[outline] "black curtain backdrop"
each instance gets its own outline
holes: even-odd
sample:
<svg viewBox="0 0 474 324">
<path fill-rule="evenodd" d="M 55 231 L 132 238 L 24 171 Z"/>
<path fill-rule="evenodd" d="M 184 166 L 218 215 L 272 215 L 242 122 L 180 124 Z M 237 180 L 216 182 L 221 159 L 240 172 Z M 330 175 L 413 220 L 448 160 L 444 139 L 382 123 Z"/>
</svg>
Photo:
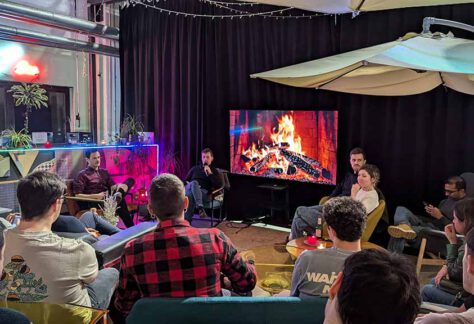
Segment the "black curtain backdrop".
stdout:
<svg viewBox="0 0 474 324">
<path fill-rule="evenodd" d="M 436 204 L 443 196 L 443 182 L 446 177 L 474 169 L 474 126 L 474 97 L 440 87 L 428 93 L 413 96 L 395 97 L 364 96 L 289 87 L 262 80 L 249 79 L 251 74 L 394 40 L 408 32 L 421 32 L 422 18 L 430 16 L 474 24 L 474 5 L 463 5 L 405 9 L 368 13 L 364 13 L 353 19 L 350 15 L 317 17 L 312 19 L 277 19 L 259 17 L 226 19 L 210 19 L 179 16 L 138 5 L 121 10 L 120 32 L 122 99 L 122 114 L 130 113 L 142 118 L 148 130 L 156 132 L 161 152 L 161 164 L 170 162 L 170 157 L 176 156 L 183 162 L 185 171 L 199 160 L 200 149 L 211 146 L 215 153 L 217 166 L 229 169 L 229 109 L 339 110 L 338 179 L 349 168 L 348 153 L 353 146 L 362 146 L 367 152 L 367 159 L 381 168 L 382 180 L 380 186 L 386 197 L 391 216 L 395 207 L 402 204 L 421 212 L 423 200 Z M 228 213 L 233 218 L 252 217 L 264 213 L 258 206 L 270 194 L 255 187 L 269 181 L 265 179 L 233 175 Z M 330 186 L 289 182 L 292 211 L 299 205 L 312 205 L 318 203 L 319 198 L 332 190 Z M 198 1 L 175 0 L 156 3 L 161 7 L 183 12 L 213 14 L 230 13 Z M 457 37 L 474 39 L 474 34 L 458 30 L 452 30 Z M 447 32 L 448 28 L 434 26 L 432 30 Z"/>
</svg>

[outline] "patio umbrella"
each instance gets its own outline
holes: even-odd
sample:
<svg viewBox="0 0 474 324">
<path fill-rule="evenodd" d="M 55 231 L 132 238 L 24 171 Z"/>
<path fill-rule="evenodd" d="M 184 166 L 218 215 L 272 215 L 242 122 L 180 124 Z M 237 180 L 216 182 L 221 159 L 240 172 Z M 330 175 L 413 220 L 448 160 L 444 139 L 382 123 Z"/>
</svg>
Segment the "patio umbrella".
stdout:
<svg viewBox="0 0 474 324">
<path fill-rule="evenodd" d="M 291 86 L 329 90 L 349 93 L 386 96 L 405 95 L 411 95 L 429 91 L 442 84 L 457 91 L 474 95 L 474 41 L 454 37 L 452 34 L 420 34 L 410 33 L 398 40 L 332 56 L 251 75 L 252 78 L 259 78 L 274 82 Z"/>
<path fill-rule="evenodd" d="M 370 11 L 394 9 L 400 8 L 444 5 L 448 5 L 470 3 L 474 3 L 474 0 L 401 0 L 397 1 L 393 0 L 290 0 L 241 0 L 241 1 L 267 4 L 288 7 L 292 7 L 310 11 L 333 14 L 338 14 L 355 12 L 360 11 Z"/>
</svg>

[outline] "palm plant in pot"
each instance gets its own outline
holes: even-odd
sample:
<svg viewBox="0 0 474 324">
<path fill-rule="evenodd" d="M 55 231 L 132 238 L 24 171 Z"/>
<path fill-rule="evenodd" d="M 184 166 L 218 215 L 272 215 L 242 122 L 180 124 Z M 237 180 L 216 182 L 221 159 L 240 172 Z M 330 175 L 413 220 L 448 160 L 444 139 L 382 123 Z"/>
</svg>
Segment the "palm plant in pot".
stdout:
<svg viewBox="0 0 474 324">
<path fill-rule="evenodd" d="M 6 92 L 12 92 L 12 97 L 14 98 L 16 107 L 23 105 L 25 106 L 24 119 L 24 129 L 26 133 L 28 133 L 29 127 L 29 115 L 34 107 L 36 109 L 41 109 L 41 107 L 48 108 L 48 98 L 46 94 L 46 90 L 42 88 L 39 84 L 34 84 L 23 83 L 14 85 Z"/>
</svg>

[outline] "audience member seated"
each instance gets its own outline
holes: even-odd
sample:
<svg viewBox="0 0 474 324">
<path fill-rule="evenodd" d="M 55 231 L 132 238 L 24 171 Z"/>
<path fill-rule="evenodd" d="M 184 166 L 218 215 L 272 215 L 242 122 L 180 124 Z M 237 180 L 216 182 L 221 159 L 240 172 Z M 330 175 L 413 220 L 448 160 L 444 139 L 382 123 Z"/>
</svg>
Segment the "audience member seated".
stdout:
<svg viewBox="0 0 474 324">
<path fill-rule="evenodd" d="M 189 171 L 185 179 L 187 181 L 186 190 L 186 195 L 189 201 L 189 205 L 187 210 L 185 213 L 185 219 L 191 224 L 195 208 L 197 208 L 200 216 L 203 218 L 207 216 L 203 206 L 208 200 L 208 194 L 222 186 L 221 179 L 218 171 L 215 167 L 211 166 L 214 158 L 212 150 L 208 148 L 204 148 L 201 153 L 201 158 L 202 164 L 192 167 Z"/>
<path fill-rule="evenodd" d="M 329 197 L 331 198 L 341 196 L 351 196 L 352 186 L 357 183 L 358 173 L 359 169 L 366 164 L 365 152 L 361 148 L 355 147 L 350 152 L 350 161 L 352 172 L 347 172 L 343 180 L 337 184 L 335 188 Z M 316 205 L 311 207 L 301 206 L 296 209 L 292 224 L 292 228 L 295 227 L 295 232 L 290 234 L 289 239 L 294 239 L 302 235 L 300 233 L 299 227 L 303 227 L 310 231 L 314 230 L 314 226 L 309 226 L 303 221 L 309 218 L 312 219 L 322 212 L 322 205 Z M 313 225 L 313 220 L 309 223 Z M 298 222 L 303 222 L 299 224 Z"/>
<path fill-rule="evenodd" d="M 22 313 L 12 310 L 5 308 L 0 308 L 0 323 L 5 324 L 29 324 L 31 323 Z M 3 257 L 5 249 L 3 229 L 0 229 L 0 273 L 2 277 L 6 275 L 3 271 L 3 261 L 4 263 Z"/>
<path fill-rule="evenodd" d="M 418 247 L 420 243 L 419 240 L 415 240 L 422 228 L 429 228 L 443 231 L 445 226 L 452 222 L 454 205 L 459 201 L 466 197 L 466 183 L 460 176 L 453 176 L 446 180 L 444 187 L 445 194 L 447 198 L 441 201 L 438 208 L 430 204 L 425 206 L 425 210 L 429 216 L 423 216 L 415 215 L 409 210 L 402 206 L 398 206 L 394 215 L 394 226 L 389 226 L 388 232 L 391 237 L 388 246 L 388 250 L 399 253 L 403 253 L 406 241 L 406 239 L 411 246 Z"/>
<path fill-rule="evenodd" d="M 5 263 L 4 270 L 6 274 L 0 282 L 0 298 L 13 301 L 38 301 L 63 304 L 67 303 L 104 309 L 108 307 L 113 291 L 118 281 L 118 271 L 112 268 L 98 271 L 98 265 L 94 249 L 86 243 L 81 241 L 59 237 L 51 231 L 51 226 L 58 217 L 64 197 L 66 186 L 57 175 L 47 172 L 37 171 L 18 181 L 17 196 L 22 213 L 20 225 L 6 232 L 5 241 L 8 246 L 5 255 Z"/>
<path fill-rule="evenodd" d="M 131 216 L 125 201 L 125 195 L 135 182 L 131 177 L 121 184 L 115 184 L 107 170 L 100 167 L 100 153 L 98 149 L 92 149 L 85 152 L 86 160 L 88 165 L 87 168 L 81 171 L 73 182 L 73 192 L 75 196 L 85 198 L 100 200 L 104 199 L 108 192 L 111 194 L 115 192 L 114 196 L 118 203 L 117 213 L 127 227 L 130 227 L 134 225 L 132 216 Z M 93 202 L 77 202 L 81 209 L 99 208 L 100 204 Z"/>
<path fill-rule="evenodd" d="M 330 289 L 330 298 L 326 306 L 324 324 L 337 324 L 341 323 L 362 324 L 377 323 L 392 324 L 405 324 L 412 323 L 417 315 L 421 302 L 419 286 L 414 265 L 408 260 L 397 254 L 392 254 L 384 250 L 367 249 L 353 254 L 346 259 L 343 269 Z"/>
<path fill-rule="evenodd" d="M 444 231 L 449 243 L 447 246 L 447 264 L 443 266 L 433 280 L 422 288 L 422 295 L 423 301 L 435 303 L 439 304 L 452 305 L 456 304 L 456 295 L 463 291 L 462 279 L 463 273 L 463 258 L 465 245 L 463 241 L 457 238 L 456 233 L 464 235 L 472 229 L 474 225 L 474 198 L 466 198 L 455 205 L 453 213 L 453 223 L 446 225 Z M 461 300 L 459 304 L 464 302 Z"/>
<path fill-rule="evenodd" d="M 94 235 L 100 234 L 101 235 L 112 235 L 120 232 L 120 229 L 114 226 L 98 215 L 92 212 L 85 212 L 79 219 L 73 216 L 67 215 L 59 215 L 55 222 L 52 225 L 51 229 L 53 232 L 76 233 L 90 233 Z M 7 221 L 1 225 L 6 229 L 13 228 L 12 222 L 16 214 L 9 214 L 5 219 Z"/>
<path fill-rule="evenodd" d="M 148 207 L 150 214 L 156 216 L 160 221 L 155 231 L 128 243 L 125 248 L 121 261 L 121 268 L 119 284 L 115 296 L 115 309 L 113 313 L 114 323 L 123 321 L 131 310 L 135 302 L 141 298 L 150 297 L 168 297 L 221 296 L 223 292 L 221 286 L 221 273 L 228 277 L 235 293 L 245 293 L 251 291 L 256 283 L 256 273 L 252 260 L 244 261 L 226 235 L 216 228 L 193 228 L 184 218 L 184 212 L 189 204 L 182 181 L 174 175 L 168 174 L 161 174 L 153 179 L 149 191 L 149 203 Z"/>
<path fill-rule="evenodd" d="M 352 185 L 351 190 L 351 198 L 362 203 L 364 205 L 367 214 L 373 211 L 379 204 L 379 198 L 375 187 L 380 179 L 380 173 L 378 168 L 374 165 L 368 164 L 364 164 L 358 171 L 357 183 Z M 309 234 L 313 234 L 317 225 L 318 218 L 323 217 L 321 216 L 323 206 L 317 205 L 318 206 L 306 207 L 298 207 L 294 216 L 291 227 L 290 240 L 303 236 L 305 231 Z"/>
<path fill-rule="evenodd" d="M 353 253 L 361 250 L 360 239 L 365 228 L 366 216 L 366 211 L 363 204 L 348 197 L 336 197 L 327 202 L 324 206 L 322 214 L 325 221 L 328 226 L 328 234 L 333 243 L 333 247 L 329 249 L 319 249 L 303 252 L 297 259 L 293 273 L 291 289 L 291 295 L 298 297 L 327 296 L 331 285 L 335 279 L 338 272 L 341 271 L 345 259 Z"/>
<path fill-rule="evenodd" d="M 433 313 L 425 315 L 416 319 L 414 324 L 443 324 L 447 323 L 458 324 L 462 324 L 473 323 L 474 315 L 474 308 L 466 306 L 467 310 L 463 312 L 452 313 L 446 312 L 448 313 L 437 314 Z M 472 295 L 474 292 L 474 230 L 470 230 L 467 234 L 465 240 L 465 251 L 463 259 L 463 288 Z"/>
</svg>

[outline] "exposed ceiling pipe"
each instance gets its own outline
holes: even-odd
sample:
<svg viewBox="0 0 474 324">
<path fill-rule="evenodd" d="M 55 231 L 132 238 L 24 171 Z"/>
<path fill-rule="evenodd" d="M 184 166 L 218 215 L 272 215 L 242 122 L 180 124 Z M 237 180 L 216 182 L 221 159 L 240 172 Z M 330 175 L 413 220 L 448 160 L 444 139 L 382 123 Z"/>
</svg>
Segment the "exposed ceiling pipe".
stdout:
<svg viewBox="0 0 474 324">
<path fill-rule="evenodd" d="M 423 20 L 423 33 L 430 33 L 430 29 L 431 25 L 442 25 L 461 29 L 466 30 L 472 32 L 474 32 L 474 26 L 455 21 L 448 20 L 431 17 L 425 17 Z"/>
<path fill-rule="evenodd" d="M 101 37 L 115 40 L 119 40 L 119 29 L 114 27 L 107 26 L 90 21 L 69 16 L 42 10 L 2 0 L 0 0 L 0 15 L 22 21 L 32 22 L 64 29 L 72 30 Z"/>
<path fill-rule="evenodd" d="M 24 43 L 64 49 L 76 51 L 82 51 L 96 54 L 100 54 L 110 56 L 119 57 L 119 52 L 118 48 L 95 43 L 77 40 L 64 37 L 56 36 L 23 29 L 20 29 L 8 26 L 0 25 L 0 39 Z"/>
</svg>

